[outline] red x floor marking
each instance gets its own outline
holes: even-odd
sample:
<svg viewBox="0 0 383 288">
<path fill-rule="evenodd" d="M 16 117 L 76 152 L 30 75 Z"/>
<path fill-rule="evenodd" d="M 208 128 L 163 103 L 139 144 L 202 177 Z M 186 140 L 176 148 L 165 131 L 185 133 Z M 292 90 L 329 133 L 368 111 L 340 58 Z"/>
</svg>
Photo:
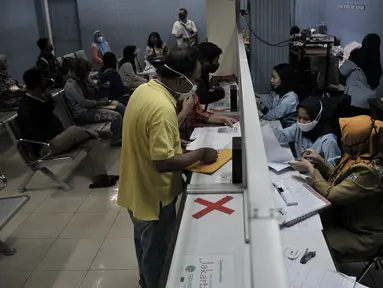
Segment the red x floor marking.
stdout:
<svg viewBox="0 0 383 288">
<path fill-rule="evenodd" d="M 206 215 L 214 210 L 218 210 L 224 213 L 228 214 L 232 214 L 235 210 L 222 206 L 226 203 L 233 199 L 233 197 L 231 196 L 227 196 L 214 203 L 201 198 L 197 198 L 195 201 L 197 203 L 207 206 L 207 207 L 191 216 L 195 218 L 199 219 Z"/>
</svg>

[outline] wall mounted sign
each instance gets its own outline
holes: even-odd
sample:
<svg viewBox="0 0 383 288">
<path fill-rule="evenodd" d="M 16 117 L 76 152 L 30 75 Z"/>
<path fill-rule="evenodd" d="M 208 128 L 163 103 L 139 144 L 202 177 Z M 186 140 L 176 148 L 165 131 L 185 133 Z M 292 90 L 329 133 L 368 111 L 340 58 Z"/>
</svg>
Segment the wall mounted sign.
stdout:
<svg viewBox="0 0 383 288">
<path fill-rule="evenodd" d="M 340 9 L 345 9 L 358 10 L 362 10 L 362 11 L 366 10 L 366 5 L 364 4 L 348 3 L 344 4 L 339 4 L 338 7 Z"/>
</svg>

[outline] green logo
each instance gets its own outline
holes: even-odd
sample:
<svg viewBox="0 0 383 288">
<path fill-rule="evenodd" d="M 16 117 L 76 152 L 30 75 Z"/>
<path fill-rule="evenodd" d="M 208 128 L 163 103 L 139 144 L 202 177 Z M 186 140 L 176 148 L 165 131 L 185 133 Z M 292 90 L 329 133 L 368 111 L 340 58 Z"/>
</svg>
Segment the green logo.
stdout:
<svg viewBox="0 0 383 288">
<path fill-rule="evenodd" d="M 187 266 L 185 270 L 188 272 L 194 272 L 196 268 L 195 266 Z"/>
</svg>

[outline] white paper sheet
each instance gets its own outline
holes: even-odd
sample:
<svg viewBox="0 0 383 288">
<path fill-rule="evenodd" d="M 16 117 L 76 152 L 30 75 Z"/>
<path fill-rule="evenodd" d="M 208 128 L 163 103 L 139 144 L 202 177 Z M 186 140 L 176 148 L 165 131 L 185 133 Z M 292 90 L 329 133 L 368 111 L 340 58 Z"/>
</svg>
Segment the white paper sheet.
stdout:
<svg viewBox="0 0 383 288">
<path fill-rule="evenodd" d="M 265 148 L 269 165 L 272 168 L 277 171 L 280 171 L 290 166 L 287 162 L 294 160 L 290 152 L 289 154 L 278 142 L 272 129 L 270 125 L 264 125 L 261 129 Z"/>
<path fill-rule="evenodd" d="M 232 137 L 241 137 L 241 132 L 240 123 L 238 122 L 231 127 L 227 126 L 213 127 L 199 127 L 195 128 L 190 138 L 194 140 L 191 143 L 187 145 L 186 149 L 190 151 L 195 150 L 201 148 L 211 148 L 215 149 L 219 151 L 225 148 L 232 148 Z"/>
<path fill-rule="evenodd" d="M 335 271 L 330 271 L 322 270 L 305 265 L 301 264 L 298 260 L 293 261 L 285 258 L 285 263 L 287 272 L 289 288 L 349 288 L 353 287 L 355 283 L 354 279 L 343 274 L 339 273 Z"/>
</svg>

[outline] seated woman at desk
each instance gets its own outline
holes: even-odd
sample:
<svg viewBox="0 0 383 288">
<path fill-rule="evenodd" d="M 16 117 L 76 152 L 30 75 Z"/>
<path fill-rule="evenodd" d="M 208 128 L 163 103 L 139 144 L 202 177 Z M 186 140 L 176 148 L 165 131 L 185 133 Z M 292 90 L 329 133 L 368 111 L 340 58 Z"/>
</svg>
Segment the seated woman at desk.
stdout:
<svg viewBox="0 0 383 288">
<path fill-rule="evenodd" d="M 330 245 L 335 252 L 335 256 L 338 261 L 361 261 L 369 259 L 379 251 L 383 244 L 383 212 L 382 208 L 383 202 L 382 188 L 383 134 L 383 122 L 372 119 L 364 115 L 351 118 L 340 118 L 342 133 L 342 144 L 346 153 L 338 166 L 334 168 L 313 150 L 298 161 L 292 165 L 297 171 L 309 171 L 311 178 L 311 184 L 313 188 L 332 203 L 332 210 L 326 212 L 332 212 L 329 223 L 324 223 L 324 232 Z M 310 161 L 305 159 L 312 159 L 318 163 L 318 169 L 314 168 Z"/>
<path fill-rule="evenodd" d="M 256 95 L 258 108 L 263 114 L 262 119 L 270 121 L 275 120 L 280 120 L 283 127 L 288 127 L 295 123 L 297 119 L 297 106 L 299 103 L 298 95 L 294 92 L 295 86 L 295 72 L 289 64 L 280 64 L 275 66 L 273 70 L 271 82 L 272 86 L 272 90 L 270 94 L 260 95 Z"/>
<path fill-rule="evenodd" d="M 92 95 L 92 90 L 88 89 L 87 85 L 87 81 L 91 68 L 91 64 L 85 59 L 80 58 L 76 60 L 74 65 L 73 76 L 69 79 L 67 81 L 64 89 L 66 97 L 68 100 L 68 105 L 71 111 L 76 124 L 84 125 L 94 123 L 111 122 L 111 130 L 113 138 L 111 144 L 113 146 L 121 146 L 122 130 L 122 120 L 124 115 L 125 107 L 122 103 L 112 103 L 116 105 L 111 105 L 110 100 L 103 100 L 99 101 L 95 99 L 94 95 Z"/>
<path fill-rule="evenodd" d="M 189 140 L 194 128 L 199 127 L 204 125 L 202 124 L 214 124 L 231 126 L 238 121 L 230 117 L 217 115 L 212 114 L 204 111 L 200 102 L 198 96 L 195 92 L 193 95 L 188 97 L 181 102 L 179 100 L 177 107 L 177 115 L 179 126 L 180 135 L 181 139 L 185 140 Z"/>
<path fill-rule="evenodd" d="M 380 52 L 381 38 L 376 34 L 369 34 L 364 39 L 362 43 L 362 47 L 355 49 L 351 52 L 349 57 L 340 68 L 340 72 L 346 79 L 345 94 L 351 96 L 351 106 L 347 115 L 351 117 L 359 115 L 371 115 L 371 112 L 369 103 L 369 99 L 375 98 L 376 92 L 382 72 Z"/>
<path fill-rule="evenodd" d="M 296 155 L 298 157 L 304 156 L 306 149 L 313 148 L 320 155 L 332 165 L 335 167 L 341 157 L 341 152 L 338 146 L 336 137 L 330 124 L 329 110 L 326 104 L 316 97 L 310 97 L 303 100 L 298 106 L 298 122 L 289 127 L 282 130 L 274 130 L 276 137 L 280 143 L 286 143 L 294 142 Z"/>
<path fill-rule="evenodd" d="M 118 71 L 121 76 L 123 80 L 124 85 L 132 90 L 134 90 L 144 83 L 147 83 L 147 79 L 140 77 L 136 74 L 136 68 L 135 59 L 137 54 L 136 50 L 136 46 L 130 45 L 129 45 L 124 48 L 123 53 L 123 57 L 120 62 L 119 65 L 119 69 Z"/>
</svg>

